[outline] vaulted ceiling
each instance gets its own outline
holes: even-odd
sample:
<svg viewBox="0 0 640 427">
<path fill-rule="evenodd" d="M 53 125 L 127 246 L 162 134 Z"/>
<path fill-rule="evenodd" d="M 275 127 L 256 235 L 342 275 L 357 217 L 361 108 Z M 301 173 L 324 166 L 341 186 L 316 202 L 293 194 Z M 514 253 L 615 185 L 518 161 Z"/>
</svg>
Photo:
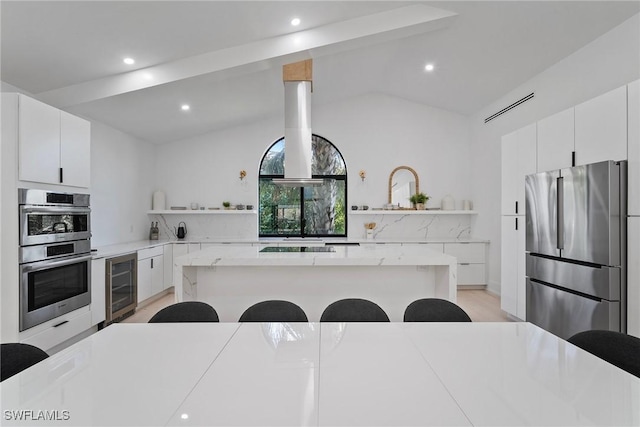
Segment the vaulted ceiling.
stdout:
<svg viewBox="0 0 640 427">
<path fill-rule="evenodd" d="M 437 2 L 391 1 L 1 1 L 1 80 L 64 110 L 102 122 L 155 144 L 172 141 L 283 114 L 281 65 L 308 57 L 314 60 L 314 106 L 370 92 L 379 92 L 463 114 L 471 114 L 639 12 L 640 1 L 496 1 L 443 1 Z M 125 65 L 121 59 L 128 56 L 136 60 L 134 65 Z M 290 25 L 293 16 L 302 19 L 298 28 Z M 435 64 L 432 73 L 423 70 L 426 63 Z M 180 110 L 182 103 L 192 106 L 188 113 Z"/>
</svg>

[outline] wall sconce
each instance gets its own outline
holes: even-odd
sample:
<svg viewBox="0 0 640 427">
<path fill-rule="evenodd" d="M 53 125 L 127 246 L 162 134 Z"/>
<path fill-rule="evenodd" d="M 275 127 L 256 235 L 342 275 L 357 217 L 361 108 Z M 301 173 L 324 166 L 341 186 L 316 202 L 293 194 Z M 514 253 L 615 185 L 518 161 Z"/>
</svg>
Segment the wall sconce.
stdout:
<svg viewBox="0 0 640 427">
<path fill-rule="evenodd" d="M 247 173 L 245 170 L 240 170 L 239 177 L 240 180 L 242 181 L 246 177 Z"/>
<path fill-rule="evenodd" d="M 362 181 L 364 182 L 364 181 L 366 177 L 366 171 L 364 170 L 360 170 L 359 173 L 359 175 Z"/>
</svg>

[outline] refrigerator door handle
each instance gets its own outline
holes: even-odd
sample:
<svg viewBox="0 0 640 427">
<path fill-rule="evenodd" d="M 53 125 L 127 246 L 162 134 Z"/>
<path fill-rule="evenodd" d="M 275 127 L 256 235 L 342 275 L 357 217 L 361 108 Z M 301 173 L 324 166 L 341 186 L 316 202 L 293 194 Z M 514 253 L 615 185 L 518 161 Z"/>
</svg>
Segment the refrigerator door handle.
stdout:
<svg viewBox="0 0 640 427">
<path fill-rule="evenodd" d="M 564 196 L 563 177 L 558 177 L 557 180 L 557 220 L 557 248 L 562 250 L 564 247 Z"/>
</svg>

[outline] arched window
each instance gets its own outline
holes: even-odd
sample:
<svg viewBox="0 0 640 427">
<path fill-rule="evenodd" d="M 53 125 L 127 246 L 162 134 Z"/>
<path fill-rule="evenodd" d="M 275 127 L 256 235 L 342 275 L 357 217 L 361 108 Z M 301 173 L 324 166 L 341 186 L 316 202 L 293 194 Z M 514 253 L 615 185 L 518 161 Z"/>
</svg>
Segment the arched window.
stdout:
<svg viewBox="0 0 640 427">
<path fill-rule="evenodd" d="M 259 233 L 260 237 L 279 236 L 313 237 L 334 236 L 346 236 L 347 228 L 346 167 L 343 157 L 334 145 L 323 137 L 313 134 L 312 139 L 312 178 L 324 178 L 324 185 L 309 187 L 287 187 L 272 183 L 274 178 L 284 178 L 284 155 L 285 141 L 282 137 L 268 149 L 261 161 L 259 179 Z"/>
</svg>

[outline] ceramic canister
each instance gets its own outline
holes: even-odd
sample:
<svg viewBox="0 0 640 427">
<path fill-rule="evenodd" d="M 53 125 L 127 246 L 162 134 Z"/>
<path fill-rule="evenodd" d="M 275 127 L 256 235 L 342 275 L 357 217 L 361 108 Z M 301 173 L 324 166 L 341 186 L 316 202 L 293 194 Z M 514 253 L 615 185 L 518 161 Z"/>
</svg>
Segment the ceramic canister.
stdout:
<svg viewBox="0 0 640 427">
<path fill-rule="evenodd" d="M 165 210 L 166 208 L 166 201 L 165 194 L 161 191 L 157 191 L 153 193 L 152 202 L 152 210 Z"/>
<path fill-rule="evenodd" d="M 447 195 L 442 199 L 441 204 L 441 209 L 444 210 L 455 210 L 455 200 L 451 195 Z"/>
</svg>

